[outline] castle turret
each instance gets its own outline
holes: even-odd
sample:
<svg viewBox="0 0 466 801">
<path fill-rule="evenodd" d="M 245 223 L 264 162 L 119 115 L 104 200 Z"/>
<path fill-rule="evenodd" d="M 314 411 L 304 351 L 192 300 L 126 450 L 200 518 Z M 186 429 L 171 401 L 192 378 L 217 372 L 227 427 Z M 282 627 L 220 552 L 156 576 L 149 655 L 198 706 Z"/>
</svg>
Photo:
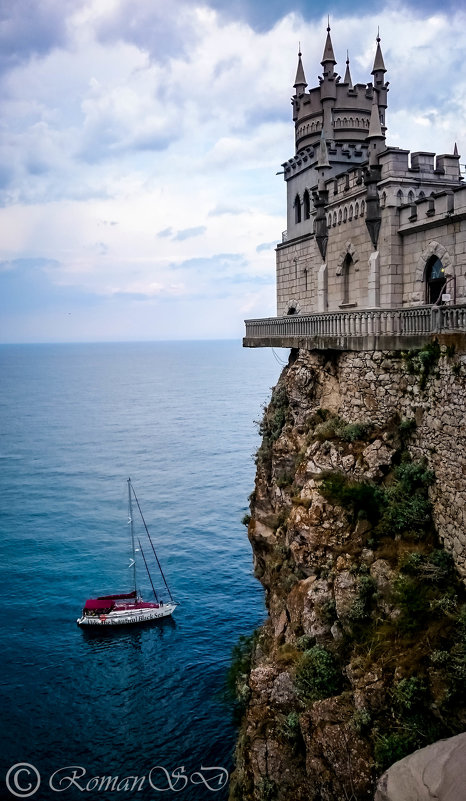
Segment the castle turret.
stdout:
<svg viewBox="0 0 466 801">
<path fill-rule="evenodd" d="M 372 72 L 374 89 L 376 90 L 379 109 L 380 120 L 383 132 L 385 133 L 386 128 L 385 123 L 385 111 L 387 107 L 387 95 L 389 83 L 385 81 L 384 75 L 385 77 L 386 70 L 380 44 L 381 39 L 378 31 L 376 39 L 377 45 Z"/>
<path fill-rule="evenodd" d="M 307 84 L 305 77 L 304 70 L 301 58 L 302 54 L 301 52 L 301 48 L 299 48 L 298 57 L 298 63 L 294 87 L 296 91 L 295 94 L 297 96 L 304 94 Z"/>
<path fill-rule="evenodd" d="M 349 89 L 353 89 L 352 79 L 351 76 L 349 64 L 350 64 L 348 50 L 347 52 L 346 67 L 344 79 L 343 83 L 348 86 Z"/>
<path fill-rule="evenodd" d="M 323 76 L 320 80 L 320 91 L 323 114 L 323 135 L 328 140 L 333 140 L 334 136 L 333 127 L 333 116 L 332 111 L 336 100 L 337 94 L 336 82 L 337 76 L 334 69 L 336 62 L 330 32 L 330 25 L 327 26 L 327 36 L 321 63 L 323 68 Z"/>
</svg>

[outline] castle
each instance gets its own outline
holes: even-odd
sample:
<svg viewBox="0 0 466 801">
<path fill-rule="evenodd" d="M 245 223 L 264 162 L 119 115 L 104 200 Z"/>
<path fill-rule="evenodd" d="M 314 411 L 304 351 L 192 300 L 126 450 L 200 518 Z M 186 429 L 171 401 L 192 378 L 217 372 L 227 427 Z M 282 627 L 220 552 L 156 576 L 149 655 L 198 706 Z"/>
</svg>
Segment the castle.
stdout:
<svg viewBox="0 0 466 801">
<path fill-rule="evenodd" d="M 287 228 L 276 250 L 277 294 L 277 318 L 246 321 L 245 345 L 348 349 L 397 348 L 419 344 L 433 333 L 466 331 L 466 189 L 463 185 L 456 144 L 452 155 L 408 151 L 387 145 L 385 116 L 388 102 L 388 84 L 379 35 L 372 70 L 372 81 L 366 84 L 352 82 L 348 57 L 343 81 L 335 71 L 336 59 L 328 26 L 318 86 L 308 90 L 300 51 L 292 100 L 296 154 L 282 165 L 287 189 Z"/>
</svg>

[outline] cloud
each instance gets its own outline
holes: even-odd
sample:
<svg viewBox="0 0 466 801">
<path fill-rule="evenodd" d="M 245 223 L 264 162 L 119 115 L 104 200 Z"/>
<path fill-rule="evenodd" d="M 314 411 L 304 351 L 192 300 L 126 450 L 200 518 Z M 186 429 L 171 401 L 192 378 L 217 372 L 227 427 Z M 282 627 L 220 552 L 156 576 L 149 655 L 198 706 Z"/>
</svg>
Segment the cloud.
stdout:
<svg viewBox="0 0 466 801">
<path fill-rule="evenodd" d="M 37 2 L 33 0 L 0 0 L 0 72 L 29 59 L 34 56 L 42 56 L 55 48 L 66 45 L 67 39 L 67 19 L 70 12 L 81 5 L 80 0 L 63 0 L 59 3 L 55 0 L 41 0 Z"/>
<path fill-rule="evenodd" d="M 41 330 L 56 337 L 122 337 L 145 333 L 154 338 L 171 335 L 170 315 L 182 314 L 185 336 L 210 331 L 213 337 L 233 329 L 241 336 L 243 314 L 265 315 L 274 313 L 274 248 L 286 223 L 286 187 L 275 174 L 294 151 L 294 131 L 289 100 L 295 75 L 297 44 L 300 40 L 308 85 L 317 86 L 326 25 L 326 8 L 300 0 L 207 0 L 169 4 L 160 0 L 0 0 L 0 34 L 6 37 L 0 87 L 2 102 L 2 135 L 0 139 L 0 258 L 11 266 L 0 278 L 12 303 L 8 326 L 17 337 L 41 338 Z M 387 119 L 389 144 L 416 150 L 451 152 L 455 139 L 466 161 L 466 77 L 462 66 L 466 40 L 466 16 L 462 8 L 415 3 L 388 2 L 378 10 L 389 89 Z M 340 75 L 349 45 L 353 82 L 370 81 L 375 41 L 373 7 L 365 0 L 350 7 L 337 0 L 331 32 Z M 62 326 L 63 308 L 75 297 L 80 309 L 72 330 Z M 208 316 L 209 302 L 217 314 Z"/>
<path fill-rule="evenodd" d="M 180 242 L 190 238 L 197 237 L 202 235 L 206 232 L 207 228 L 206 226 L 197 226 L 180 230 L 174 235 L 173 239 Z"/>
<path fill-rule="evenodd" d="M 266 243 L 259 244 L 256 248 L 256 252 L 259 253 L 265 251 L 271 250 L 275 248 L 277 244 L 277 240 L 274 240 L 274 241 Z"/>
<path fill-rule="evenodd" d="M 211 217 L 229 215 L 239 215 L 245 213 L 247 210 L 238 206 L 231 206 L 219 204 L 213 209 L 208 212 L 208 216 Z"/>
</svg>

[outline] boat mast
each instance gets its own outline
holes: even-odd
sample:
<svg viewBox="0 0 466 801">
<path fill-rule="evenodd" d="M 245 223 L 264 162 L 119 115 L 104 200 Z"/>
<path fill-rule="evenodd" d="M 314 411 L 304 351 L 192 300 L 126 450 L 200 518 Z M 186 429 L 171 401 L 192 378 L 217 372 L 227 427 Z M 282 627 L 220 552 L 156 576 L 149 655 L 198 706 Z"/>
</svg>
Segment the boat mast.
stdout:
<svg viewBox="0 0 466 801">
<path fill-rule="evenodd" d="M 132 489 L 131 480 L 132 479 L 128 478 L 128 514 L 131 532 L 132 561 L 133 578 L 133 582 L 134 590 L 137 596 L 136 565 L 136 558 L 134 530 L 133 520 L 132 505 Z"/>
<path fill-rule="evenodd" d="M 144 527 L 155 557 L 158 567 L 166 588 L 171 601 L 173 601 L 173 598 L 157 555 L 145 520 L 140 506 L 139 502 L 133 487 L 132 491 L 134 495 Z"/>
</svg>

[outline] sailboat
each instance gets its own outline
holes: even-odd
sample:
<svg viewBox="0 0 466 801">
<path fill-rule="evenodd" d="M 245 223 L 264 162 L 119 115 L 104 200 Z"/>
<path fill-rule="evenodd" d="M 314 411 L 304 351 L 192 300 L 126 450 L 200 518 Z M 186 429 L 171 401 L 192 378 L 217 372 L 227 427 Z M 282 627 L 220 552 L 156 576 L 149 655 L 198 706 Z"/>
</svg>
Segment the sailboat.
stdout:
<svg viewBox="0 0 466 801">
<path fill-rule="evenodd" d="M 178 604 L 174 601 L 158 558 L 137 497 L 130 478 L 128 478 L 128 521 L 130 526 L 132 555 L 130 562 L 133 575 L 133 588 L 130 592 L 106 595 L 86 600 L 81 616 L 76 623 L 81 626 L 106 626 L 135 624 L 170 616 Z M 139 546 L 137 550 L 133 519 L 133 500 L 135 501 L 144 527 L 145 532 L 166 590 L 169 600 L 162 600 L 161 594 L 157 594 L 145 555 L 139 537 L 137 541 Z M 154 601 L 146 601 L 140 596 L 137 585 L 136 556 L 138 552 L 141 554 L 150 582 L 154 596 Z"/>
</svg>

